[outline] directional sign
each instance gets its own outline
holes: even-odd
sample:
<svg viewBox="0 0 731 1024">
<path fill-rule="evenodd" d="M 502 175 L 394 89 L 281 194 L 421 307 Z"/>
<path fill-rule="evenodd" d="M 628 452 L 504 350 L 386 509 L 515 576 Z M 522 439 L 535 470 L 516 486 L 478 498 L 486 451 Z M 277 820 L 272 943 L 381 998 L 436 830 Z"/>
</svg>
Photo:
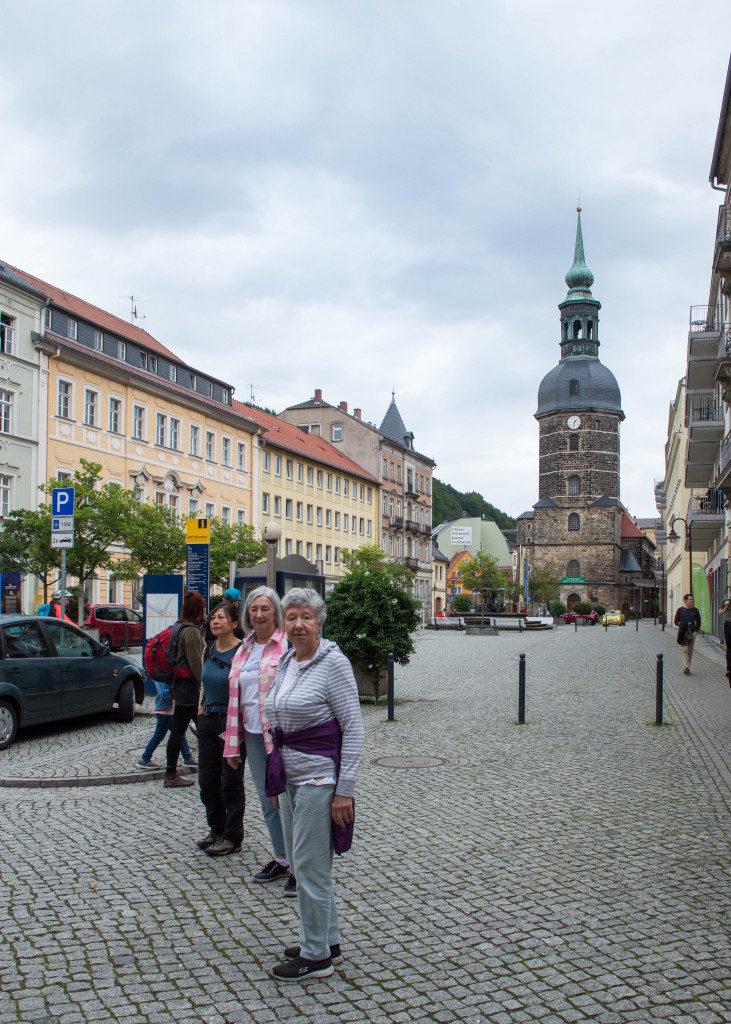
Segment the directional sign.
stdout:
<svg viewBox="0 0 731 1024">
<path fill-rule="evenodd" d="M 74 544 L 74 537 L 73 533 L 66 533 L 54 532 L 51 536 L 51 548 L 62 548 L 64 549 L 73 548 Z"/>
<path fill-rule="evenodd" d="M 210 521 L 206 518 L 200 518 L 198 519 L 189 519 L 186 523 L 186 544 L 210 544 Z"/>
<path fill-rule="evenodd" d="M 52 489 L 52 495 L 51 510 L 52 516 L 74 516 L 75 492 L 75 488 L 71 487 L 65 488 L 56 488 Z"/>
<path fill-rule="evenodd" d="M 57 518 L 52 518 L 52 532 L 59 532 L 66 533 L 73 532 L 74 528 L 74 516 L 67 516 L 69 517 Z"/>
<path fill-rule="evenodd" d="M 209 543 L 193 544 L 188 543 L 186 547 L 186 589 L 198 591 L 204 598 L 208 610 L 210 549 Z"/>
</svg>

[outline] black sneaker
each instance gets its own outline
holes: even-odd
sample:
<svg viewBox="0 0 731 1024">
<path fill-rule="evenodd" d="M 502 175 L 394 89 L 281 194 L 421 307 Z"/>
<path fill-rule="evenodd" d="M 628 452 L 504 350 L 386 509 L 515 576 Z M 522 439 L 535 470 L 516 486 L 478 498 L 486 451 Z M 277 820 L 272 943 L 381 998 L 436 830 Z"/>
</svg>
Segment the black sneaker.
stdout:
<svg viewBox="0 0 731 1024">
<path fill-rule="evenodd" d="M 344 958 L 341 952 L 341 948 L 339 944 L 330 945 L 330 956 L 333 966 L 342 963 Z M 298 945 L 292 945 L 284 949 L 284 956 L 289 960 L 293 960 L 299 957 L 301 947 Z"/>
<path fill-rule="evenodd" d="M 275 966 L 270 973 L 275 979 L 287 982 L 299 982 L 314 978 L 323 978 L 331 975 L 334 970 L 331 957 L 315 962 L 299 956 L 291 960 L 288 960 Z"/>
<path fill-rule="evenodd" d="M 287 897 L 296 898 L 297 894 L 297 884 L 295 876 L 290 873 L 282 893 Z"/>
<path fill-rule="evenodd" d="M 266 864 L 264 868 L 253 876 L 252 880 L 262 883 L 266 883 L 271 882 L 289 873 L 289 868 L 279 864 L 276 860 L 272 860 Z"/>
</svg>

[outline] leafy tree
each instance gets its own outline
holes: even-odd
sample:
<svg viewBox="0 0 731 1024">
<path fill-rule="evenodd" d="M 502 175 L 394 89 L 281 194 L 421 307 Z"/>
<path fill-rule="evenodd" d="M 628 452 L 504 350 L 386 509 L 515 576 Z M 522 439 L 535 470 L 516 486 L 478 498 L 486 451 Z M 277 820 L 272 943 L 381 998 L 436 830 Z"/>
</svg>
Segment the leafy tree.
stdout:
<svg viewBox="0 0 731 1024">
<path fill-rule="evenodd" d="M 327 636 L 338 644 L 353 665 L 366 674 L 373 684 L 374 694 L 377 700 L 381 673 L 387 666 L 389 653 L 393 653 L 396 663 L 406 664 L 414 650 L 413 634 L 420 624 L 420 604 L 403 584 L 392 563 L 388 563 L 382 550 L 376 546 L 366 546 L 353 553 L 348 562 L 344 576 L 337 582 L 327 597 Z"/>
<path fill-rule="evenodd" d="M 514 532 L 517 526 L 517 521 L 488 502 L 477 492 L 462 493 L 458 491 L 453 487 L 434 478 L 432 500 L 433 504 L 432 513 L 432 522 L 436 525 L 449 521 L 461 518 L 463 514 L 480 517 L 484 515 L 486 519 L 493 520 L 501 530 Z"/>
<path fill-rule="evenodd" d="M 548 568 L 534 571 L 529 577 L 529 594 L 531 599 L 534 603 L 547 604 L 558 597 L 561 583 L 560 578 L 552 569 Z"/>
<path fill-rule="evenodd" d="M 507 590 L 510 581 L 498 566 L 497 558 L 485 552 L 478 551 L 473 560 L 463 562 L 458 570 L 457 575 L 465 587 L 473 593 L 478 593 L 481 597 L 482 617 L 484 621 L 484 611 L 490 597 L 501 589 Z"/>
<path fill-rule="evenodd" d="M 341 560 L 347 571 L 358 569 L 376 569 L 388 572 L 406 591 L 412 591 L 413 575 L 412 571 L 401 562 L 389 562 L 380 546 L 376 545 L 364 545 L 351 551 L 345 550 L 341 552 Z"/>
<path fill-rule="evenodd" d="M 101 465 L 81 458 L 79 467 L 65 485 L 75 487 L 74 536 L 74 547 L 67 550 L 67 573 L 77 578 L 82 594 L 87 581 L 95 577 L 99 570 L 112 570 L 117 577 L 123 579 L 135 578 L 137 572 L 132 565 L 119 560 L 113 549 L 115 545 L 125 545 L 127 525 L 132 511 L 138 504 L 133 492 L 111 483 L 101 484 Z M 52 478 L 40 489 L 47 494 L 59 486 L 58 479 Z M 83 623 L 83 603 L 79 601 L 78 622 Z"/>
<path fill-rule="evenodd" d="M 235 561 L 238 567 L 247 567 L 255 565 L 266 558 L 266 542 L 256 540 L 254 527 L 249 524 L 225 524 L 217 516 L 210 519 L 211 528 L 210 547 L 210 584 L 228 588 L 229 582 L 229 562 Z"/>
<path fill-rule="evenodd" d="M 5 571 L 31 575 L 38 579 L 43 589 L 45 602 L 49 599 L 49 590 L 55 589 L 61 565 L 61 550 L 51 548 L 51 510 L 43 506 L 36 510 L 18 509 L 5 519 L 0 534 L 0 563 Z"/>
<path fill-rule="evenodd" d="M 557 599 L 550 602 L 549 607 L 550 614 L 557 618 L 564 614 L 567 609 L 565 603 Z"/>
<path fill-rule="evenodd" d="M 175 511 L 168 506 L 150 502 L 142 503 L 136 502 L 129 514 L 125 529 L 125 539 L 130 557 L 115 562 L 115 574 L 128 573 L 133 576 L 143 574 L 173 574 L 185 566 L 186 544 L 183 523 Z"/>
</svg>

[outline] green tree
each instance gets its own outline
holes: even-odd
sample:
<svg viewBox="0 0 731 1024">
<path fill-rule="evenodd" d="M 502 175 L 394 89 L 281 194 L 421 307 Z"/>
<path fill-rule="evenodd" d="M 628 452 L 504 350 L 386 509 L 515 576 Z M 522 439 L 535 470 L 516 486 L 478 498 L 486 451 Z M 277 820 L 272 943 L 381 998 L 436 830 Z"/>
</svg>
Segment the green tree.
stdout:
<svg viewBox="0 0 731 1024">
<path fill-rule="evenodd" d="M 210 547 L 210 584 L 226 588 L 229 584 L 229 563 L 234 560 L 239 568 L 252 566 L 266 559 L 266 543 L 256 539 L 254 527 L 248 524 L 226 524 L 216 517 L 210 519 L 211 528 Z"/>
<path fill-rule="evenodd" d="M 409 587 L 404 586 L 394 564 L 387 562 L 381 549 L 376 546 L 366 546 L 351 554 L 344 575 L 335 585 L 327 597 L 327 636 L 338 644 L 350 662 L 370 678 L 377 700 L 381 673 L 388 665 L 388 654 L 392 653 L 396 662 L 406 664 L 414 650 L 413 634 L 421 622 L 420 605 L 409 590 L 412 577 L 409 573 Z"/>
<path fill-rule="evenodd" d="M 61 550 L 51 548 L 51 510 L 44 506 L 37 510 L 18 509 L 5 519 L 0 530 L 0 563 L 4 571 L 15 572 L 36 577 L 42 586 L 45 602 L 49 599 L 49 590 L 55 589 L 61 564 Z"/>
<path fill-rule="evenodd" d="M 549 603 L 558 597 L 561 583 L 560 578 L 552 569 L 548 568 L 534 571 L 529 577 L 529 596 L 534 603 L 543 604 Z"/>
<path fill-rule="evenodd" d="M 75 487 L 74 534 L 74 547 L 66 551 L 67 574 L 77 578 L 82 594 L 87 581 L 95 577 L 99 570 L 112 570 L 119 579 L 135 578 L 137 571 L 130 565 L 120 561 L 113 548 L 126 543 L 126 528 L 137 502 L 134 493 L 115 484 L 101 482 L 101 465 L 81 458 L 80 467 L 64 485 Z M 59 486 L 58 479 L 52 478 L 40 488 L 47 494 Z M 83 602 L 79 601 L 78 622 L 83 623 Z M 48 506 L 40 506 L 47 511 Z"/>
<path fill-rule="evenodd" d="M 433 478 L 433 497 L 432 522 L 436 525 L 449 521 L 461 518 L 463 513 L 469 516 L 484 517 L 495 522 L 501 530 L 514 533 L 517 525 L 516 520 L 501 511 L 484 499 L 482 495 L 474 491 L 465 493 L 457 491 L 454 487 Z"/>
<path fill-rule="evenodd" d="M 123 572 L 135 577 L 141 574 L 170 574 L 180 571 L 185 566 L 186 546 L 184 524 L 175 511 L 168 506 L 149 502 L 136 502 L 129 515 L 125 528 L 125 539 L 130 557 L 115 562 L 115 573 Z"/>
<path fill-rule="evenodd" d="M 510 582 L 506 575 L 498 566 L 497 558 L 479 550 L 473 560 L 465 561 L 457 571 L 457 575 L 465 587 L 473 593 L 478 593 L 481 597 L 482 617 L 484 621 L 484 611 L 490 597 L 500 590 L 507 590 Z"/>
<path fill-rule="evenodd" d="M 371 570 L 375 569 L 389 573 L 395 581 L 407 591 L 411 591 L 413 580 L 413 572 L 401 562 L 388 562 L 380 545 L 364 545 L 351 551 L 345 550 L 341 551 L 341 560 L 347 571 L 353 571 L 357 569 Z"/>
</svg>

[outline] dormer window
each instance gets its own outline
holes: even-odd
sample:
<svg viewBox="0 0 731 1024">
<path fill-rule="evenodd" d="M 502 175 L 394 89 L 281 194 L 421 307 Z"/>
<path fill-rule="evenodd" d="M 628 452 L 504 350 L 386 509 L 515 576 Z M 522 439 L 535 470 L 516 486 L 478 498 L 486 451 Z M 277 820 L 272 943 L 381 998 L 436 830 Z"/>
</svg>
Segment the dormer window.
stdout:
<svg viewBox="0 0 731 1024">
<path fill-rule="evenodd" d="M 580 396 L 580 381 L 577 379 L 571 379 L 569 382 L 569 397 L 576 397 Z"/>
</svg>

